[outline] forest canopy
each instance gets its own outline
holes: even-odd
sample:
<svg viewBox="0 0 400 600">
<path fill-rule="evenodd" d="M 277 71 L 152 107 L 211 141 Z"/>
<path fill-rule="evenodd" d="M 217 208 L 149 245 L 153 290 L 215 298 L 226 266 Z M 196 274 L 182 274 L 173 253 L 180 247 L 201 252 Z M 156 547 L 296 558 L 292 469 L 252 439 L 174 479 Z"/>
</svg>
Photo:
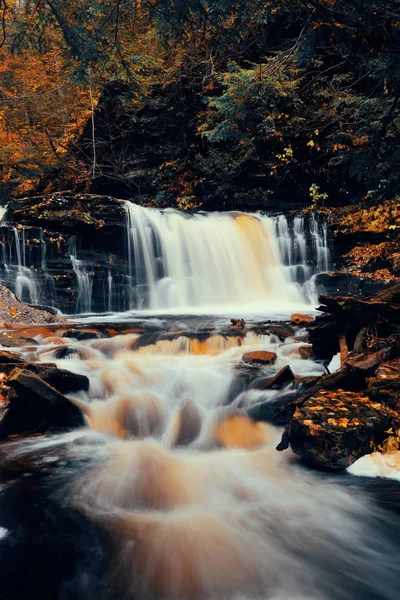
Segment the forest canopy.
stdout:
<svg viewBox="0 0 400 600">
<path fill-rule="evenodd" d="M 368 199 L 375 201 L 395 196 L 399 189 L 400 67 L 400 12 L 397 0 L 169 0 L 0 0 L 1 77 L 0 82 L 0 171 L 3 198 L 34 193 L 56 184 L 87 191 L 105 191 L 147 202 L 191 208 L 201 206 L 236 206 L 239 198 L 247 197 L 249 204 L 260 204 L 271 191 L 288 197 L 293 191 L 309 196 L 314 202 Z"/>
</svg>

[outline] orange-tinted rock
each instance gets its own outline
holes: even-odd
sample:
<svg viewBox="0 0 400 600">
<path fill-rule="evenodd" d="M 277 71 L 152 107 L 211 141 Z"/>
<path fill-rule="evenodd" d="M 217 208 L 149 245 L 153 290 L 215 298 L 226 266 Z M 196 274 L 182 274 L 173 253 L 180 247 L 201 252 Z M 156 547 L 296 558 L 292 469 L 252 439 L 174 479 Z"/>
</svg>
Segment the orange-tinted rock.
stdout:
<svg viewBox="0 0 400 600">
<path fill-rule="evenodd" d="M 277 356 L 274 352 L 270 352 L 261 350 L 255 351 L 245 353 L 242 358 L 243 362 L 250 364 L 255 364 L 266 365 L 273 364 L 276 360 Z"/>
<path fill-rule="evenodd" d="M 290 318 L 290 322 L 296 325 L 304 325 L 314 321 L 314 317 L 311 316 L 298 313 L 293 313 Z"/>
</svg>

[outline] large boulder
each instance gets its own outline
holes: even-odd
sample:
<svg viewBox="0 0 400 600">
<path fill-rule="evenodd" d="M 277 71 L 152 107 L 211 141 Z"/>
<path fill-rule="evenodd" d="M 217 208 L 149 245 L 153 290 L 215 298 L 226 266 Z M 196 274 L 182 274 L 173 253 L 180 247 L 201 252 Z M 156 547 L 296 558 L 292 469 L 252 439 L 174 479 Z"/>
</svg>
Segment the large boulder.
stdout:
<svg viewBox="0 0 400 600">
<path fill-rule="evenodd" d="M 285 443 L 277 448 L 282 449 L 289 443 L 293 451 L 312 466 L 322 469 L 336 471 L 342 471 L 363 455 L 370 453 L 388 437 L 388 431 L 392 428 L 400 428 L 400 415 L 380 402 L 375 402 L 360 392 L 354 392 L 319 390 L 303 404 L 297 407 L 284 435 Z"/>
<path fill-rule="evenodd" d="M 81 411 L 66 397 L 30 370 L 16 367 L 8 379 L 8 392 L 1 398 L 0 411 L 0 439 L 4 439 L 12 435 L 18 434 L 41 433 L 48 431 L 61 431 L 83 426 L 84 422 Z"/>
</svg>

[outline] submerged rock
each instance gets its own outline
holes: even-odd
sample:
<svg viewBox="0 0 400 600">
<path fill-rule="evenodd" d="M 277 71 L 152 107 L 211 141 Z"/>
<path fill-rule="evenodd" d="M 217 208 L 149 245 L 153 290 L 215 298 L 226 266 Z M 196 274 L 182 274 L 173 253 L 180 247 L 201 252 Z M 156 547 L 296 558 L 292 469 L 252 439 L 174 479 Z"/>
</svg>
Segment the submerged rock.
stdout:
<svg viewBox="0 0 400 600">
<path fill-rule="evenodd" d="M 255 351 L 245 353 L 242 357 L 243 362 L 250 364 L 257 364 L 266 365 L 273 364 L 276 360 L 277 356 L 274 352 L 270 352 L 261 350 Z"/>
<path fill-rule="evenodd" d="M 0 438 L 6 438 L 12 434 L 33 433 L 42 433 L 49 430 L 54 431 L 60 431 L 84 425 L 83 417 L 80 410 L 61 393 L 30 370 L 17 368 L 10 375 L 8 381 L 8 392 L 1 402 L 0 413 Z"/>
<path fill-rule="evenodd" d="M 372 401 L 369 397 L 359 392 L 352 392 L 319 390 L 300 407 L 297 407 L 293 417 L 288 426 L 284 436 L 294 452 L 313 466 L 322 469 L 340 471 L 345 469 L 360 457 L 371 452 L 388 437 L 388 432 L 391 427 L 399 428 L 400 424 L 400 415 L 381 403 Z M 277 448 L 283 449 L 285 443 Z"/>
</svg>

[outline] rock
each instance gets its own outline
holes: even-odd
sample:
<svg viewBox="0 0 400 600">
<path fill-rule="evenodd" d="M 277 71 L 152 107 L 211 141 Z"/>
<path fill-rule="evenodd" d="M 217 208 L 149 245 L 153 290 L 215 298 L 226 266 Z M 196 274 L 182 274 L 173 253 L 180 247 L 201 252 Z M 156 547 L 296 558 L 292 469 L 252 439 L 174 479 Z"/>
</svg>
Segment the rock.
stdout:
<svg viewBox="0 0 400 600">
<path fill-rule="evenodd" d="M 24 359 L 19 355 L 13 352 L 2 350 L 0 350 L 0 364 L 16 363 L 20 363 L 24 362 Z"/>
<path fill-rule="evenodd" d="M 270 389 L 280 389 L 284 385 L 294 380 L 295 377 L 290 367 L 286 365 L 272 378 L 261 377 L 254 380 L 250 386 L 251 389 L 263 390 Z"/>
<path fill-rule="evenodd" d="M 245 326 L 245 321 L 242 319 L 231 319 L 231 325 L 228 327 L 233 328 L 244 328 Z"/>
<path fill-rule="evenodd" d="M 396 378 L 383 378 L 385 379 L 371 378 L 368 379 L 368 387 L 366 392 L 371 400 L 375 402 L 383 403 L 392 409 L 400 412 L 400 375 Z"/>
<path fill-rule="evenodd" d="M 268 365 L 272 364 L 276 361 L 277 355 L 273 352 L 264 351 L 260 350 L 261 351 L 254 351 L 245 353 L 242 357 L 243 362 L 250 364 Z"/>
<path fill-rule="evenodd" d="M 281 325 L 272 325 L 268 326 L 267 331 L 271 334 L 277 336 L 280 340 L 284 341 L 286 338 L 294 336 L 295 332 L 293 328 L 288 325 L 284 325 L 280 324 Z"/>
<path fill-rule="evenodd" d="M 62 338 L 73 338 L 79 341 L 108 338 L 111 337 L 105 333 L 107 332 L 103 332 L 93 329 L 70 329 L 62 333 Z"/>
<path fill-rule="evenodd" d="M 314 317 L 313 317 L 309 315 L 305 315 L 298 313 L 293 313 L 290 318 L 290 322 L 296 325 L 306 325 L 306 324 L 314 321 Z"/>
<path fill-rule="evenodd" d="M 56 323 L 61 323 L 65 321 L 64 319 L 55 316 L 44 310 L 33 308 L 19 301 L 11 290 L 4 285 L 0 285 L 0 323 L 13 325 L 17 323 L 22 324 Z"/>
<path fill-rule="evenodd" d="M 63 395 L 30 370 L 17 368 L 10 375 L 8 382 L 10 392 L 1 405 L 0 416 L 0 438 L 4 439 L 12 434 L 35 433 L 50 431 L 60 431 L 84 425 L 84 421 L 80 410 Z"/>
<path fill-rule="evenodd" d="M 388 436 L 387 431 L 392 427 L 398 428 L 400 424 L 400 415 L 381 403 L 374 402 L 367 396 L 357 392 L 331 391 L 321 390 L 305 402 L 302 406 L 297 408 L 286 430 L 286 438 L 278 449 L 283 449 L 285 442 L 290 444 L 292 450 L 304 460 L 317 468 L 335 471 L 342 471 L 360 457 L 373 451 L 374 447 L 382 443 Z"/>
<path fill-rule="evenodd" d="M 304 345 L 299 347 L 298 350 L 299 354 L 302 359 L 311 359 L 312 353 L 313 353 L 313 349 L 312 344 L 306 344 Z"/>
<path fill-rule="evenodd" d="M 28 363 L 27 368 L 38 376 L 49 385 L 63 394 L 71 393 L 81 391 L 88 391 L 90 383 L 89 378 L 84 375 L 74 373 L 67 370 L 58 368 L 57 365 L 36 363 Z"/>
</svg>

